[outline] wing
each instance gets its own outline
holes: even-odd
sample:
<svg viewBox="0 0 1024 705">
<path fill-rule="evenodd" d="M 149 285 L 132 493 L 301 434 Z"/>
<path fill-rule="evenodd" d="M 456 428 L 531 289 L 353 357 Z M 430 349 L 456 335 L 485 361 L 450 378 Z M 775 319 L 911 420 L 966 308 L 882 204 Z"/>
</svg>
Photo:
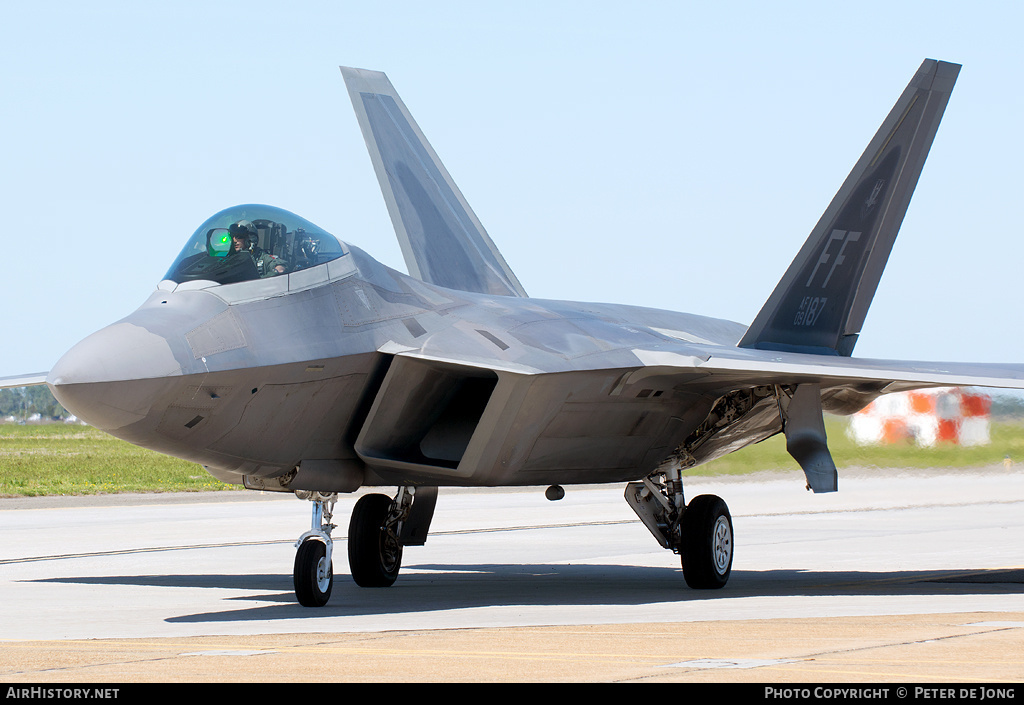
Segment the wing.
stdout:
<svg viewBox="0 0 1024 705">
<path fill-rule="evenodd" d="M 353 68 L 341 67 L 348 90 L 410 274 L 424 281 L 449 288 L 473 292 L 513 296 L 527 296 L 522 287 L 430 145 L 384 73 Z"/>
<path fill-rule="evenodd" d="M 692 390 L 700 390 L 715 400 L 722 410 L 712 412 L 705 427 L 685 443 L 685 457 L 700 464 L 783 431 L 787 437 L 787 448 L 805 472 L 809 487 L 816 492 L 836 491 L 838 472 L 827 446 L 822 411 L 847 414 L 857 411 L 884 393 L 939 386 L 975 386 L 1024 389 L 1024 365 L 895 361 L 708 346 L 688 346 L 683 349 L 636 349 L 632 351 L 647 367 L 633 373 L 648 376 L 660 374 L 680 381 Z"/>
<path fill-rule="evenodd" d="M 36 386 L 45 384 L 48 372 L 40 372 L 31 374 L 0 378 L 0 389 L 11 388 L 17 388 L 29 386 Z"/>
<path fill-rule="evenodd" d="M 929 387 L 950 386 L 971 386 L 1024 389 L 1024 364 L 901 361 L 827 356 L 811 354 L 692 346 L 680 351 L 634 349 L 633 353 L 647 366 L 668 367 L 680 374 L 700 373 L 714 379 L 716 387 L 772 385 L 797 385 L 810 382 L 820 383 L 824 394 L 846 392 L 843 396 L 847 401 L 835 400 L 827 410 L 839 413 L 853 413 L 883 393 Z"/>
<path fill-rule="evenodd" d="M 741 347 L 851 355 L 852 351 L 903 219 L 960 68 L 957 64 L 925 60 L 875 135 L 740 343 Z"/>
</svg>

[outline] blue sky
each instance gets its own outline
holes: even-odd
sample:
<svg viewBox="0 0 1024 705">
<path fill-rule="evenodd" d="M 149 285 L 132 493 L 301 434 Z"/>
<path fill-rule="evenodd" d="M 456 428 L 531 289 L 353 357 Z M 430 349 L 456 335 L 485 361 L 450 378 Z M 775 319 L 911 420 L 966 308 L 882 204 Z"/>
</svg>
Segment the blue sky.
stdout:
<svg viewBox="0 0 1024 705">
<path fill-rule="evenodd" d="M 1019 213 L 1024 149 L 1020 3 L 888 2 L 374 2 L 58 2 L 0 3 L 0 97 L 0 201 L 3 207 L 3 338 L 0 377 L 46 370 L 79 339 L 133 311 L 150 294 L 190 234 L 210 215 L 226 206 L 257 201 L 289 209 L 404 272 L 404 265 L 337 66 L 348 65 L 385 71 L 530 295 L 546 298 L 618 302 L 699 313 L 747 323 L 752 320 L 908 80 L 926 56 L 965 65 L 855 351 L 860 356 L 901 359 L 1024 362 L 1019 280 L 1024 251 Z"/>
</svg>

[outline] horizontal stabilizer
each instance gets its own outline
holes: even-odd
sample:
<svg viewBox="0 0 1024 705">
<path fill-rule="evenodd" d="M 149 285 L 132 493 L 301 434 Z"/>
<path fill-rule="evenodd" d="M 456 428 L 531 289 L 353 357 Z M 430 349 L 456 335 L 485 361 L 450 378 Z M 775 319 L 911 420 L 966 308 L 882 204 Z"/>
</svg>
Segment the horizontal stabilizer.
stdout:
<svg viewBox="0 0 1024 705">
<path fill-rule="evenodd" d="M 739 343 L 739 347 L 850 356 L 911 198 L 961 66 L 926 59 L 900 97 L 757 317 Z"/>
<path fill-rule="evenodd" d="M 348 90 L 410 274 L 424 281 L 457 290 L 511 296 L 527 296 L 522 287 L 430 145 L 384 73 L 341 66 Z"/>
</svg>

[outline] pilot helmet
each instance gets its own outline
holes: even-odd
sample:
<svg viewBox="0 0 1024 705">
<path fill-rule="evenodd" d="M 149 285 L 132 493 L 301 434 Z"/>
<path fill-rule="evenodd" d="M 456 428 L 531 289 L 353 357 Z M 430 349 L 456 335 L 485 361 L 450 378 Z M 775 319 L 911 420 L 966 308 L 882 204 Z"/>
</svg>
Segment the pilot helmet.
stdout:
<svg viewBox="0 0 1024 705">
<path fill-rule="evenodd" d="M 241 220 L 236 223 L 230 225 L 228 229 L 230 234 L 234 238 L 245 238 L 248 249 L 254 247 L 258 244 L 258 233 L 252 222 L 247 220 Z"/>
</svg>

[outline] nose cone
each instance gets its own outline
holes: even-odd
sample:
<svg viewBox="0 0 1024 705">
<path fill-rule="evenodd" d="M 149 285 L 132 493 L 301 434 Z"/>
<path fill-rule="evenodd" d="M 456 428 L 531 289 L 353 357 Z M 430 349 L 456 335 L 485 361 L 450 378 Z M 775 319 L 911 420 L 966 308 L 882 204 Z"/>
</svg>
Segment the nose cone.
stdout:
<svg viewBox="0 0 1024 705">
<path fill-rule="evenodd" d="M 109 431 L 117 429 L 144 418 L 152 403 L 153 383 L 165 377 L 180 375 L 182 371 L 165 339 L 133 324 L 117 323 L 90 335 L 67 352 L 50 371 L 47 382 L 59 402 L 70 411 L 91 425 Z"/>
</svg>

